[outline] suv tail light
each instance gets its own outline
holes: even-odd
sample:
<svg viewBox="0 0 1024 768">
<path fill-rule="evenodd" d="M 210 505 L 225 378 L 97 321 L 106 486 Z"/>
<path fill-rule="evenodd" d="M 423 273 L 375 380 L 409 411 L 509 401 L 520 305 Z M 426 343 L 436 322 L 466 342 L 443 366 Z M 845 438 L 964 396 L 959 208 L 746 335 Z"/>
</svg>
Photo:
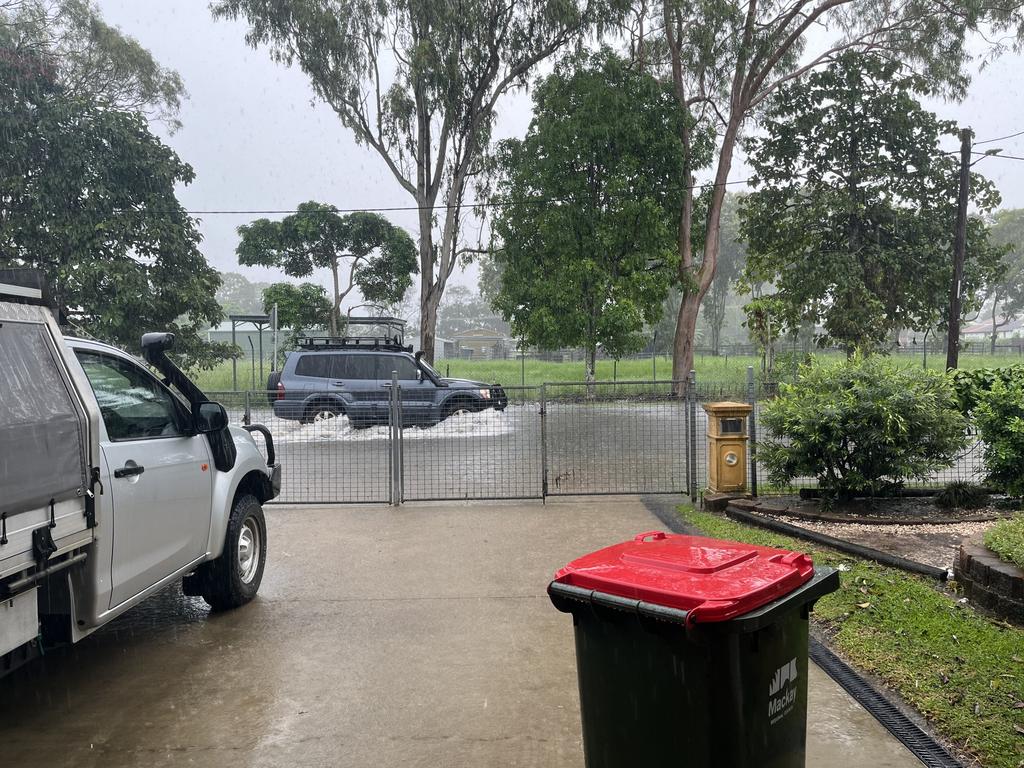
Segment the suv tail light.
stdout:
<svg viewBox="0 0 1024 768">
<path fill-rule="evenodd" d="M 285 400 L 285 388 L 282 382 L 279 381 L 277 385 L 277 391 L 276 400 Z"/>
</svg>

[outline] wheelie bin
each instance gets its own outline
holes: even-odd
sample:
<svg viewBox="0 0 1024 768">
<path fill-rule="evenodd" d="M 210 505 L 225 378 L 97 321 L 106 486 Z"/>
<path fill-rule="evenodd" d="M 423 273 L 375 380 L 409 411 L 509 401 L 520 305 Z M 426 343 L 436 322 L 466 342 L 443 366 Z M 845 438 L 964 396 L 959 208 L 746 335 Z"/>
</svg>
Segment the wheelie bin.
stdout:
<svg viewBox="0 0 1024 768">
<path fill-rule="evenodd" d="M 547 591 L 556 608 L 573 616 L 586 768 L 802 768 L 805 763 L 809 614 L 817 598 L 838 588 L 838 574 L 830 568 L 816 568 L 806 554 L 751 545 L 654 531 L 580 557 L 557 572 Z"/>
</svg>

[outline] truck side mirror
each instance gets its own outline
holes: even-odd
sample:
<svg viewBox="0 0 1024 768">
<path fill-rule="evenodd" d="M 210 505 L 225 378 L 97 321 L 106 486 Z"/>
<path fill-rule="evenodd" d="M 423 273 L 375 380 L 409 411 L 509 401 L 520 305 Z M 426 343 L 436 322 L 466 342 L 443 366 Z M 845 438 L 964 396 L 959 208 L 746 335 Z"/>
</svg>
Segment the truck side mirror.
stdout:
<svg viewBox="0 0 1024 768">
<path fill-rule="evenodd" d="M 193 424 L 196 431 L 200 434 L 216 433 L 227 427 L 228 423 L 227 412 L 221 404 L 214 402 L 202 402 L 195 406 L 193 412 Z"/>
</svg>

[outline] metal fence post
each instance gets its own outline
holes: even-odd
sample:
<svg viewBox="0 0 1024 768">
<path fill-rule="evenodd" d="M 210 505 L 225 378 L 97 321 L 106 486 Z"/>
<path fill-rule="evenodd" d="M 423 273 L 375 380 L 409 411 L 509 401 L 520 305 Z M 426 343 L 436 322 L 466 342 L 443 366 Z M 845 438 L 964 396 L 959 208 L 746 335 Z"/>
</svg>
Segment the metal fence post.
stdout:
<svg viewBox="0 0 1024 768">
<path fill-rule="evenodd" d="M 697 500 L 697 429 L 696 406 L 697 402 L 696 381 L 696 370 L 691 370 L 688 379 L 687 389 L 688 407 L 689 454 L 692 460 L 688 462 L 688 484 L 691 503 L 696 504 Z"/>
<path fill-rule="evenodd" d="M 402 491 L 401 487 L 402 473 L 401 427 L 400 394 L 397 375 L 397 371 L 393 371 L 390 385 L 389 408 L 390 435 L 391 439 L 390 463 L 390 487 L 389 492 L 391 506 L 400 506 L 402 499 Z"/>
<path fill-rule="evenodd" d="M 548 475 L 547 442 L 546 407 L 546 384 L 542 383 L 540 387 L 540 417 L 541 439 L 541 460 L 542 464 L 541 471 L 542 475 L 541 477 L 542 499 L 545 500 L 548 493 Z"/>
<path fill-rule="evenodd" d="M 251 417 L 251 391 L 246 390 L 245 395 L 245 408 L 243 416 L 243 424 L 247 426 L 251 425 L 252 422 Z"/>
<path fill-rule="evenodd" d="M 756 451 L 757 427 L 756 411 L 757 405 L 756 388 L 753 365 L 747 367 L 747 390 L 748 402 L 751 406 L 751 411 L 749 417 L 749 463 L 750 481 L 749 485 L 752 496 L 757 497 L 758 489 Z"/>
</svg>

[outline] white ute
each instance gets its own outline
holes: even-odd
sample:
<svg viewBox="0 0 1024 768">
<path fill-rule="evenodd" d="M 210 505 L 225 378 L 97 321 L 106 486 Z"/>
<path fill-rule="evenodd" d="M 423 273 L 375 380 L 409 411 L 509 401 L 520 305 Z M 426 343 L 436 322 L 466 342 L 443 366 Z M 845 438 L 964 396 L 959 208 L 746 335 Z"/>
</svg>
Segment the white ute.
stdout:
<svg viewBox="0 0 1024 768">
<path fill-rule="evenodd" d="M 280 475 L 270 434 L 263 426 L 229 427 L 225 408 L 209 400 L 164 354 L 173 344 L 173 334 L 146 334 L 143 338 L 144 357 L 164 378 L 160 380 L 139 360 L 111 346 L 97 342 L 63 337 L 50 309 L 46 285 L 38 272 L 0 269 L 0 677 L 49 646 L 79 640 L 179 578 L 186 594 L 201 596 L 215 609 L 235 608 L 254 598 L 263 576 L 268 537 L 261 504 L 279 495 Z M 251 431 L 262 433 L 267 455 L 261 453 Z"/>
</svg>

